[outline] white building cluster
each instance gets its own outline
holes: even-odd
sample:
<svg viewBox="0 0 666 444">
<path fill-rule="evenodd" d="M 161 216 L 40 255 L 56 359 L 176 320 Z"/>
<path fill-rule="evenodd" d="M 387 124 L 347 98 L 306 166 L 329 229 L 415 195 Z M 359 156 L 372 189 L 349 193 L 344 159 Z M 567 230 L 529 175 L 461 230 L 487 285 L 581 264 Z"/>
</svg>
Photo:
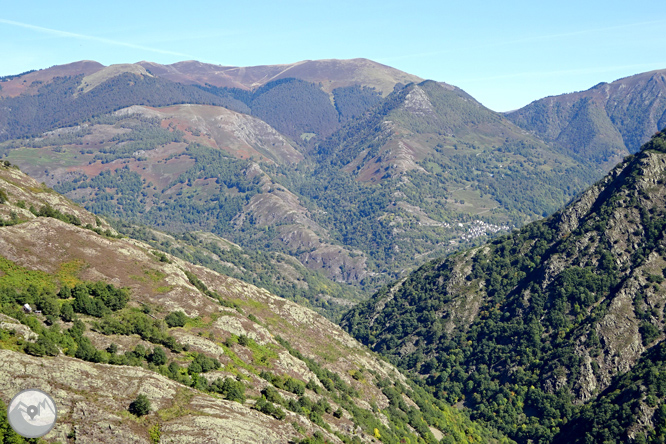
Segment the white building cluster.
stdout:
<svg viewBox="0 0 666 444">
<path fill-rule="evenodd" d="M 483 236 L 490 234 L 496 233 L 500 231 L 507 231 L 510 229 L 509 226 L 503 225 L 502 226 L 498 225 L 490 224 L 480 220 L 475 220 L 469 224 L 468 231 L 460 237 L 464 240 L 471 240 Z M 463 226 L 460 223 L 459 226 Z"/>
</svg>

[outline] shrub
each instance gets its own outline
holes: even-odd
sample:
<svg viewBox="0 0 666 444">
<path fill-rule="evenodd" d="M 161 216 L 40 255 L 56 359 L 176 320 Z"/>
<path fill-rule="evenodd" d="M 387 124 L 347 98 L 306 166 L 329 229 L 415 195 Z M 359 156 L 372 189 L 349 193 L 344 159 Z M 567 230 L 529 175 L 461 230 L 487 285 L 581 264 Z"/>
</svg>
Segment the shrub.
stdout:
<svg viewBox="0 0 666 444">
<path fill-rule="evenodd" d="M 37 305 L 42 311 L 45 316 L 58 316 L 60 313 L 60 305 L 56 299 L 51 297 L 46 297 Z"/>
<path fill-rule="evenodd" d="M 44 354 L 48 356 L 59 356 L 60 351 L 55 343 L 51 339 L 41 334 L 35 344 L 39 346 L 44 350 Z"/>
<path fill-rule="evenodd" d="M 266 386 L 261 392 L 261 394 L 265 397 L 267 401 L 280 404 L 284 401 L 283 400 L 281 396 L 277 390 L 275 388 L 271 386 Z"/>
<path fill-rule="evenodd" d="M 34 356 L 40 357 L 45 355 L 45 351 L 43 347 L 39 344 L 35 342 L 36 343 L 32 343 L 30 342 L 25 345 L 24 350 L 27 353 Z"/>
<path fill-rule="evenodd" d="M 61 319 L 65 322 L 73 322 L 74 320 L 74 311 L 73 307 L 71 303 L 66 303 L 64 304 L 63 304 L 60 311 L 60 315 Z"/>
<path fill-rule="evenodd" d="M 151 404 L 146 395 L 139 394 L 135 400 L 132 403 L 131 402 L 128 411 L 138 417 L 146 415 L 150 412 L 151 408 Z"/>
<path fill-rule="evenodd" d="M 227 399 L 241 403 L 245 403 L 245 387 L 243 383 L 239 381 L 236 381 L 230 378 L 226 378 L 223 380 L 219 378 L 211 385 L 211 390 L 221 394 Z"/>
<path fill-rule="evenodd" d="M 181 311 L 177 311 L 169 314 L 165 317 L 165 321 L 169 328 L 179 327 L 183 327 L 186 323 L 189 318 L 185 314 L 185 313 Z"/>
<path fill-rule="evenodd" d="M 214 358 L 210 358 L 201 353 L 197 353 L 193 362 L 189 364 L 188 371 L 190 374 L 201 373 L 205 373 L 214 370 L 219 369 L 221 366 L 220 362 Z"/>
<path fill-rule="evenodd" d="M 267 398 L 262 397 L 254 404 L 253 408 L 265 414 L 270 415 L 279 420 L 282 420 L 286 418 L 286 413 L 280 408 L 275 406 L 270 402 L 265 399 Z"/>
</svg>

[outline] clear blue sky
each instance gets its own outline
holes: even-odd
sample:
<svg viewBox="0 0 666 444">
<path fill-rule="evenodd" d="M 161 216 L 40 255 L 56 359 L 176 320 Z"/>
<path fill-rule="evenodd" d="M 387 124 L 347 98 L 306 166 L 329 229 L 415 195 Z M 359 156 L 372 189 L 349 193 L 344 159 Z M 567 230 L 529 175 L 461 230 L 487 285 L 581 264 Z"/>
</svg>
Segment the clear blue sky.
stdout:
<svg viewBox="0 0 666 444">
<path fill-rule="evenodd" d="M 286 63 L 309 59 L 365 57 L 422 77 L 450 83 L 462 88 L 491 109 L 502 111 L 518 108 L 541 97 L 586 89 L 602 81 L 610 81 L 640 72 L 666 68 L 666 20 L 663 15 L 663 1 L 565 0 L 554 2 L 452 0 L 428 1 L 358 1 L 281 0 L 244 2 L 212 1 L 132 1 L 96 2 L 75 0 L 66 2 L 35 0 L 28 2 L 5 2 L 0 13 L 0 76 L 86 59 L 106 64 L 131 63 L 143 60 L 165 63 L 193 59 L 216 64 L 243 66 Z"/>
</svg>

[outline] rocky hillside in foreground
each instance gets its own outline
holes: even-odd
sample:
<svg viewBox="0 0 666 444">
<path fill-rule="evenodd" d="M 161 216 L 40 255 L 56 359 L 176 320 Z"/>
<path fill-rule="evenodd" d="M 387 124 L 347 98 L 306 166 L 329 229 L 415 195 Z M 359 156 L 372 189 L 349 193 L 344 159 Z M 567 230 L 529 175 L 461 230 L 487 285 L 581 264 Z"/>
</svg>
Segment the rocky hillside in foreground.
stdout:
<svg viewBox="0 0 666 444">
<path fill-rule="evenodd" d="M 457 442 L 468 438 L 480 443 L 507 441 L 470 421 L 462 413 L 434 399 L 320 315 L 253 286 L 181 260 L 133 239 L 120 239 L 108 225 L 5 163 L 0 166 L 0 323 L 0 400 L 6 404 L 16 392 L 30 386 L 52 394 L 59 409 L 58 423 L 45 442 L 109 443 L 113 442 L 168 443 L 229 442 L 246 443 L 283 443 Z M 129 405 L 144 394 L 151 407 L 148 411 Z M 11 439 L 4 423 L 0 425 L 1 438 Z M 37 311 L 27 314 L 20 308 L 27 302 Z"/>
<path fill-rule="evenodd" d="M 608 170 L 629 153 L 635 153 L 653 134 L 666 125 L 666 69 L 639 74 L 618 80 L 611 83 L 601 83 L 585 91 L 544 98 L 536 101 L 516 111 L 506 113 L 506 117 L 521 127 L 529 130 L 545 140 L 553 143 L 564 152 L 573 153 L 601 165 Z"/>
<path fill-rule="evenodd" d="M 466 405 L 472 410 L 472 418 L 494 425 L 519 442 L 660 442 L 664 437 L 666 402 L 664 352 L 666 253 L 666 132 L 658 133 L 638 154 L 629 157 L 562 211 L 483 246 L 428 263 L 413 274 L 377 293 L 371 300 L 352 309 L 343 320 L 343 326 L 359 340 L 421 378 L 439 398 Z"/>
</svg>

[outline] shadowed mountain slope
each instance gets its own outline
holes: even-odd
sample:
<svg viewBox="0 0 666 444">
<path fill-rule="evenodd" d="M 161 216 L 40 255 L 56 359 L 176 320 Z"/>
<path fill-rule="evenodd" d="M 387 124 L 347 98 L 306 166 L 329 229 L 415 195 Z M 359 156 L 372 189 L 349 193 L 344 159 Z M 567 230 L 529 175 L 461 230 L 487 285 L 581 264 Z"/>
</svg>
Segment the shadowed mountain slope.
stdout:
<svg viewBox="0 0 666 444">
<path fill-rule="evenodd" d="M 107 76 L 93 77 L 92 84 L 86 84 L 84 74 L 71 76 L 55 77 L 38 88 L 36 93 L 4 98 L 0 99 L 0 140 L 37 135 L 47 131 L 80 123 L 92 117 L 99 116 L 132 105 L 162 106 L 183 103 L 211 104 L 225 106 L 234 109 L 234 101 L 216 96 L 190 85 L 184 85 L 153 77 L 147 73 L 128 72 L 123 69 L 115 71 L 113 67 L 109 67 L 113 72 Z M 94 76 L 103 72 L 99 70 Z"/>
</svg>

